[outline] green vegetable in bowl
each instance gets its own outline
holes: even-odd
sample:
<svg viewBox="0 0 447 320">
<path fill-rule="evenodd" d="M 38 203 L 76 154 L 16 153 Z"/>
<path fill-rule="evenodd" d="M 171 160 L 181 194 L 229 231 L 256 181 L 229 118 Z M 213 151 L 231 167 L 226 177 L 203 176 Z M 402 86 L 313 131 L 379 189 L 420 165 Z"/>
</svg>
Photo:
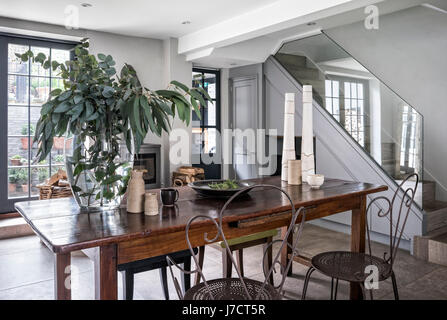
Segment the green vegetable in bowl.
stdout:
<svg viewBox="0 0 447 320">
<path fill-rule="evenodd" d="M 208 185 L 211 189 L 220 190 L 225 190 L 238 189 L 239 187 L 239 186 L 236 181 L 237 180 L 225 180 L 225 181 L 218 183 L 216 182 L 208 184 Z"/>
</svg>

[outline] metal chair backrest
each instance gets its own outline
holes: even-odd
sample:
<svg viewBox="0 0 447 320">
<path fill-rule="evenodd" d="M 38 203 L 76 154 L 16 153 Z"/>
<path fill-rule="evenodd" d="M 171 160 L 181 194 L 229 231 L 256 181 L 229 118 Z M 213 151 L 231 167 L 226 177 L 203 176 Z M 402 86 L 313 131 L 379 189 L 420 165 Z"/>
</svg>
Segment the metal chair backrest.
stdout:
<svg viewBox="0 0 447 320">
<path fill-rule="evenodd" d="M 211 299 L 214 300 L 206 278 L 200 265 L 198 258 L 194 253 L 189 235 L 189 231 L 193 222 L 199 219 L 212 221 L 217 230 L 216 235 L 211 239 L 208 238 L 208 233 L 204 234 L 205 243 L 212 243 L 221 240 L 225 244 L 225 248 L 238 275 L 247 298 L 250 300 L 257 300 L 268 282 L 269 278 L 275 270 L 275 266 L 279 265 L 282 276 L 280 283 L 275 288 L 281 295 L 283 286 L 289 270 L 292 264 L 294 256 L 298 255 L 297 248 L 298 241 L 302 233 L 305 220 L 305 211 L 303 207 L 296 210 L 290 195 L 279 187 L 274 185 L 259 184 L 247 187 L 239 191 L 228 199 L 220 211 L 217 219 L 211 217 L 206 215 L 198 215 L 191 218 L 186 225 L 186 241 L 195 263 L 196 267 L 193 271 L 186 271 L 180 267 L 168 256 L 167 260 L 177 293 L 180 299 L 184 298 L 179 283 L 172 270 L 172 265 L 174 265 L 182 272 L 189 274 L 197 273 L 202 279 Z M 290 224 L 283 240 L 274 240 L 269 246 L 273 246 L 276 243 L 281 242 L 280 247 L 273 260 L 271 266 L 268 270 L 265 266 L 265 258 L 268 248 L 268 245 L 264 251 L 263 267 L 265 279 L 259 293 L 255 296 L 250 295 L 247 285 L 238 268 L 231 252 L 226 238 L 223 231 L 223 216 L 225 211 L 232 202 L 239 196 L 248 192 L 256 188 L 270 188 L 279 190 L 286 199 L 290 202 L 292 215 Z M 285 245 L 289 247 L 291 252 L 291 256 L 286 267 L 282 265 L 280 260 L 281 252 L 285 249 Z M 299 228 L 292 244 L 288 243 L 288 237 L 295 227 Z"/>
<path fill-rule="evenodd" d="M 377 197 L 370 201 L 367 208 L 367 214 L 372 211 L 373 203 L 378 209 L 377 213 L 378 217 L 387 217 L 389 220 L 389 247 L 390 253 L 384 252 L 384 260 L 393 265 L 406 224 L 413 204 L 419 181 L 419 177 L 415 172 L 404 179 L 396 190 L 391 201 L 387 197 L 381 196 Z M 371 248 L 370 229 L 368 223 L 368 219 L 366 219 L 367 223 L 367 230 L 369 254 L 372 255 Z M 406 187 L 410 181 L 414 182 L 414 186 Z M 385 203 L 385 208 L 380 204 Z M 397 212 L 394 211 L 398 208 Z"/>
</svg>

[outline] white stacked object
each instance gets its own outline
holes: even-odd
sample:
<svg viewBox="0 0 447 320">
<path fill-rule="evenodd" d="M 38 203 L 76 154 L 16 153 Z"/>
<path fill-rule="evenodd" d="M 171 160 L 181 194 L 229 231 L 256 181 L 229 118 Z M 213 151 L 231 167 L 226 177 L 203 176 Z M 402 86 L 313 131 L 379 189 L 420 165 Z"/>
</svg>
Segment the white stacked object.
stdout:
<svg viewBox="0 0 447 320">
<path fill-rule="evenodd" d="M 288 180 L 288 160 L 296 160 L 295 143 L 294 116 L 295 108 L 295 93 L 286 93 L 285 96 L 284 129 L 283 146 L 282 157 L 282 163 L 281 180 L 286 181 Z"/>
<path fill-rule="evenodd" d="M 308 85 L 303 85 L 303 108 L 302 141 L 301 155 L 302 173 L 302 180 L 307 182 L 307 176 L 315 174 L 314 148 L 313 137 L 313 118 L 312 113 L 313 109 L 312 100 L 312 86 Z"/>
</svg>

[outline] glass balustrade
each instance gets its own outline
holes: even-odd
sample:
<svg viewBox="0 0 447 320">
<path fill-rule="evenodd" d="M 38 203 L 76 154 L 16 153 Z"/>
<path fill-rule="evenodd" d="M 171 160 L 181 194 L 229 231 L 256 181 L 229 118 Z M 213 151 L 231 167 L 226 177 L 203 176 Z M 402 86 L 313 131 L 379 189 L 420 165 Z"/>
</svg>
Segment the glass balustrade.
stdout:
<svg viewBox="0 0 447 320">
<path fill-rule="evenodd" d="M 312 85 L 313 89 L 314 100 L 331 115 L 370 156 L 391 177 L 398 183 L 411 173 L 417 173 L 423 181 L 423 116 L 401 98 L 344 50 L 324 34 L 313 36 L 285 43 L 274 56 L 280 63 L 301 85 Z M 415 200 L 422 209 L 422 182 Z"/>
</svg>

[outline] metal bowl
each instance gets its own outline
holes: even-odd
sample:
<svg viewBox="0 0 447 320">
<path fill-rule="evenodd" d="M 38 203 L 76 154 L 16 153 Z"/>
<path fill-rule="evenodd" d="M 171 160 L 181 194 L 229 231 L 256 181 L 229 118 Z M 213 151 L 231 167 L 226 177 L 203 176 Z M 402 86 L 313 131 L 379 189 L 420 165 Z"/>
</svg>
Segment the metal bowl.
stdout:
<svg viewBox="0 0 447 320">
<path fill-rule="evenodd" d="M 211 179 L 209 180 L 202 180 L 193 182 L 188 184 L 188 186 L 195 190 L 199 194 L 204 196 L 221 197 L 230 197 L 234 194 L 243 189 L 256 184 L 254 182 L 244 181 L 234 181 L 239 187 L 235 189 L 228 189 L 224 190 L 214 189 L 209 186 L 209 184 L 216 183 L 221 183 L 227 180 L 221 180 Z M 244 191 L 241 195 L 246 193 Z M 246 191 L 249 192 L 249 190 Z"/>
</svg>

